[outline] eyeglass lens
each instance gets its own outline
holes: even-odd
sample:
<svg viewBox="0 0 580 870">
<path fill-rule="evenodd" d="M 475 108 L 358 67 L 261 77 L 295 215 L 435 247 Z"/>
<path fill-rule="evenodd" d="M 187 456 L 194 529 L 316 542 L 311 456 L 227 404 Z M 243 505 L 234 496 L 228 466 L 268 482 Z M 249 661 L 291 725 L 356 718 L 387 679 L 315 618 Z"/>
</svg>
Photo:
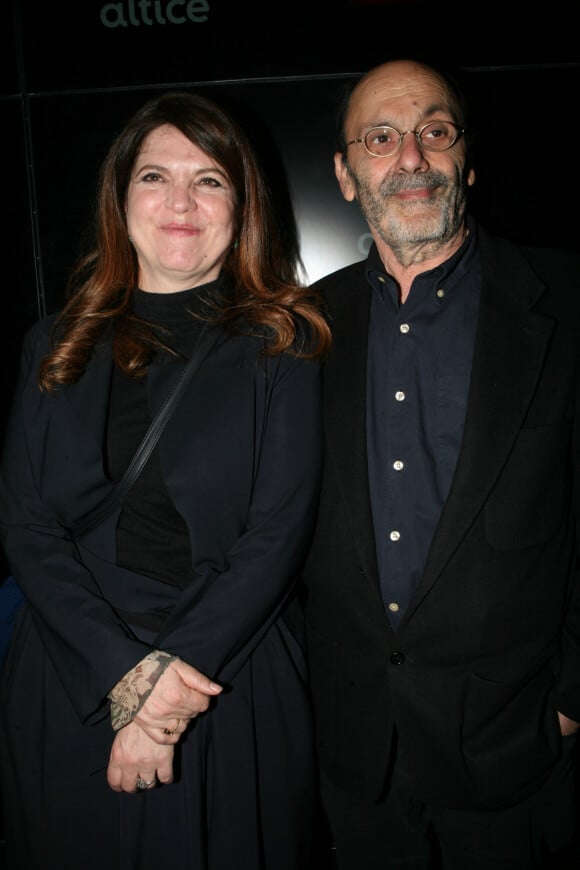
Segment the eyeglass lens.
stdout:
<svg viewBox="0 0 580 870">
<path fill-rule="evenodd" d="M 453 125 L 447 122 L 437 121 L 428 124 L 418 131 L 414 131 L 423 149 L 431 151 L 444 151 L 451 147 L 459 136 L 459 130 Z M 401 134 L 396 129 L 386 126 L 371 128 L 365 135 L 364 142 L 368 151 L 377 156 L 388 156 L 395 153 L 399 148 L 402 138 Z"/>
</svg>

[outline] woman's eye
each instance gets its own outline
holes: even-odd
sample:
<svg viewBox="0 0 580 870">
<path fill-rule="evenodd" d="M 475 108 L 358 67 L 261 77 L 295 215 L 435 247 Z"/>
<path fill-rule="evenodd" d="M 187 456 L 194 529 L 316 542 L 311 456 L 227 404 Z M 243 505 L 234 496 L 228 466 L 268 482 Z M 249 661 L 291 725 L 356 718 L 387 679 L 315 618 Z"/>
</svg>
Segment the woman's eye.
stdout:
<svg viewBox="0 0 580 870">
<path fill-rule="evenodd" d="M 162 180 L 161 174 L 154 172 L 148 172 L 141 177 L 141 181 L 146 182 L 156 182 Z"/>
<path fill-rule="evenodd" d="M 222 184 L 219 180 L 215 178 L 210 176 L 206 176 L 199 179 L 197 183 L 203 186 L 213 187 L 217 188 L 222 186 Z"/>
</svg>

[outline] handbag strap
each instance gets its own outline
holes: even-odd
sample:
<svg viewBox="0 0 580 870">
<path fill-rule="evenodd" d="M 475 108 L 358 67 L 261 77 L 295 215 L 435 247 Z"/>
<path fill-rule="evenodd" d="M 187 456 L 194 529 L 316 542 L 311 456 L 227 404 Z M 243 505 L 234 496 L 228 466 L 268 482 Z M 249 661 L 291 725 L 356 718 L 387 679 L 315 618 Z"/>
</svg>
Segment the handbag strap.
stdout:
<svg viewBox="0 0 580 870">
<path fill-rule="evenodd" d="M 70 534 L 73 540 L 77 539 L 89 530 L 100 523 L 123 500 L 145 466 L 177 404 L 185 388 L 199 368 L 211 349 L 216 344 L 219 333 L 217 329 L 208 329 L 206 324 L 197 342 L 192 356 L 180 373 L 170 392 L 158 413 L 152 421 L 123 476 L 103 500 L 87 513 L 72 524 Z"/>
</svg>

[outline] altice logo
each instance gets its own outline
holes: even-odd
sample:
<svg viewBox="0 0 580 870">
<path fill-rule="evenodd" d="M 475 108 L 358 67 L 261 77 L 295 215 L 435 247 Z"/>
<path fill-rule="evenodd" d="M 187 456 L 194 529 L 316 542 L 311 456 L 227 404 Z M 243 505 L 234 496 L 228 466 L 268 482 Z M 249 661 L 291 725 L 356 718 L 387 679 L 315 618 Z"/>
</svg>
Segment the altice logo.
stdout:
<svg viewBox="0 0 580 870">
<path fill-rule="evenodd" d="M 208 20 L 209 3 L 205 0 L 163 0 L 127 0 L 126 4 L 122 2 L 107 3 L 101 8 L 100 15 L 101 22 L 105 27 L 110 28 L 160 24 L 182 24 L 187 22 L 202 23 Z"/>
</svg>

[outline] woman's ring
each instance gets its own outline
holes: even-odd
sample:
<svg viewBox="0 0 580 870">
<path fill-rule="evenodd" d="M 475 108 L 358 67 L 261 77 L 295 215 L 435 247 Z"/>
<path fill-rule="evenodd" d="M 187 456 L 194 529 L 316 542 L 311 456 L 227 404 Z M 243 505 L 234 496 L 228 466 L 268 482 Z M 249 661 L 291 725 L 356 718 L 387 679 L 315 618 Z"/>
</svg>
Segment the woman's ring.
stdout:
<svg viewBox="0 0 580 870">
<path fill-rule="evenodd" d="M 180 724 L 181 719 L 177 719 L 177 722 L 173 730 L 167 728 L 163 728 L 163 732 L 165 735 L 172 736 L 175 734 Z"/>
<path fill-rule="evenodd" d="M 138 776 L 136 782 L 136 788 L 140 790 L 147 790 L 155 784 L 155 780 L 147 781 Z"/>
</svg>

